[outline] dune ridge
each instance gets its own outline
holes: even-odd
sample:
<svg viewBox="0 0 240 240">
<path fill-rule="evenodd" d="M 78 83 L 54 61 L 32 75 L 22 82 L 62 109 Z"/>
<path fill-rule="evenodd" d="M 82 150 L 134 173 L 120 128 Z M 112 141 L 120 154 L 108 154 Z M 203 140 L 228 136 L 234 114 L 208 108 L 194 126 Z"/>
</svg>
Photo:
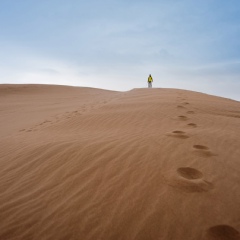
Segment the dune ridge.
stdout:
<svg viewBox="0 0 240 240">
<path fill-rule="evenodd" d="M 240 102 L 186 90 L 170 89 L 136 89 L 126 92 L 111 91 L 99 89 L 41 85 L 0 85 L 0 122 L 1 126 L 0 139 L 0 240 L 24 240 L 28 239 L 59 240 L 81 239 L 88 240 L 129 240 L 162 239 L 166 240 L 201 239 L 240 240 L 240 235 L 240 109 Z"/>
</svg>

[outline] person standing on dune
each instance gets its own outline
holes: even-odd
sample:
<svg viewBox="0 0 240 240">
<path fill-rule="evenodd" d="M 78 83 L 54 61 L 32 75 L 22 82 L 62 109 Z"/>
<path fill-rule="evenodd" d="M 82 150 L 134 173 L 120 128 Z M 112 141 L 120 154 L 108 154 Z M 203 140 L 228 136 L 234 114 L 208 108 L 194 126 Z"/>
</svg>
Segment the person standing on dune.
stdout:
<svg viewBox="0 0 240 240">
<path fill-rule="evenodd" d="M 149 74 L 148 81 L 148 88 L 152 88 L 152 85 L 153 79 L 151 75 L 152 74 Z"/>
</svg>

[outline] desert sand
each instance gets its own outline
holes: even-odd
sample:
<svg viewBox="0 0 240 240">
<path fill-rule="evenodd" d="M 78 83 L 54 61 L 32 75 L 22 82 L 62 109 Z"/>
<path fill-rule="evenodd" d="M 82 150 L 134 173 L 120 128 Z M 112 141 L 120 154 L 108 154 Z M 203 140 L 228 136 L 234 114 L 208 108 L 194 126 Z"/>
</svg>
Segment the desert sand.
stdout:
<svg viewBox="0 0 240 240">
<path fill-rule="evenodd" d="M 174 89 L 135 89 L 125 92 L 120 92 L 88 88 L 42 85 L 0 85 L 0 240 L 7 240 L 194 240 L 240 240 L 240 102 L 196 92 Z"/>
</svg>

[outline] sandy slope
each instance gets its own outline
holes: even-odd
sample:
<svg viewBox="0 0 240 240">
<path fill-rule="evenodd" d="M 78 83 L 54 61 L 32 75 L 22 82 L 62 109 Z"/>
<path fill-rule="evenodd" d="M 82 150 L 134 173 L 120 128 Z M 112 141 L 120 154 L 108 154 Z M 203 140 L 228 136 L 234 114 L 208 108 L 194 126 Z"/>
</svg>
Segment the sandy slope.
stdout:
<svg viewBox="0 0 240 240">
<path fill-rule="evenodd" d="M 229 100 L 194 92 L 171 89 L 137 89 L 127 92 L 115 92 L 97 89 L 56 86 L 26 85 L 0 85 L 0 240 L 31 240 L 69 240 L 73 239 L 94 240 L 154 240 L 159 239 L 190 240 L 211 239 L 226 240 L 240 240 L 240 102 Z"/>
</svg>

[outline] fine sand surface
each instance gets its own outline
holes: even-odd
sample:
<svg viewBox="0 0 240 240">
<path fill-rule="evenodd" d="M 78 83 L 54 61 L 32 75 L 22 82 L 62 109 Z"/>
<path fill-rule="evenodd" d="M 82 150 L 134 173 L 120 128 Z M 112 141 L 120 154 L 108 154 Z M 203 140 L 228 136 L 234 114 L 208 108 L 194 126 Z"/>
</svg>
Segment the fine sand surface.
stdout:
<svg viewBox="0 0 240 240">
<path fill-rule="evenodd" d="M 171 89 L 136 89 L 126 92 L 117 92 L 98 89 L 41 85 L 0 85 L 0 240 L 158 240 L 240 240 L 240 102 L 190 91 Z"/>
</svg>

